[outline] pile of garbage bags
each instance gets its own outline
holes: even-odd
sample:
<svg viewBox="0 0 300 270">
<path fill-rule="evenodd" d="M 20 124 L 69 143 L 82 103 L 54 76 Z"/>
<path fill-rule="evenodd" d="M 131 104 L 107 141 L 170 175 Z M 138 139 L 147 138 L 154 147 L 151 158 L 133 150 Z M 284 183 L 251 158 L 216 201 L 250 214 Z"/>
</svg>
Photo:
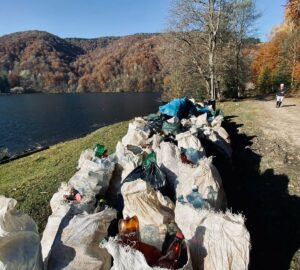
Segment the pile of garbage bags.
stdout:
<svg viewBox="0 0 300 270">
<path fill-rule="evenodd" d="M 63 183 L 50 201 L 51 213 L 40 243 L 36 226 L 33 220 L 15 209 L 16 200 L 0 197 L 0 269 L 114 269 L 118 270 L 139 269 L 176 269 L 239 270 L 248 269 L 250 245 L 250 237 L 245 225 L 244 216 L 231 213 L 226 207 L 226 198 L 220 174 L 214 165 L 212 156 L 208 156 L 205 145 L 207 141 L 223 159 L 230 159 L 232 154 L 229 135 L 221 125 L 224 115 L 220 110 L 213 110 L 212 106 L 181 97 L 159 107 L 159 112 L 143 118 L 137 117 L 129 124 L 127 134 L 117 143 L 115 153 L 109 155 L 105 146 L 97 144 L 94 149 L 87 149 L 81 153 L 75 175 L 67 183 Z"/>
</svg>

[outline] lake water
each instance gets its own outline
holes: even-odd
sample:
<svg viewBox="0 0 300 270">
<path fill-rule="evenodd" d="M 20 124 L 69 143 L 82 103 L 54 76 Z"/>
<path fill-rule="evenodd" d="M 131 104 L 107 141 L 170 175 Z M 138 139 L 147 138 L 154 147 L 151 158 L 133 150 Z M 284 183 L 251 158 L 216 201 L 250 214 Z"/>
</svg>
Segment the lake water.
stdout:
<svg viewBox="0 0 300 270">
<path fill-rule="evenodd" d="M 8 148 L 10 153 L 18 153 L 23 151 L 38 144 L 45 146 L 54 144 L 63 141 L 82 136 L 100 127 L 110 124 L 131 119 L 136 116 L 143 116 L 158 110 L 160 94 L 154 93 L 90 93 L 88 94 L 35 94 L 0 96 L 0 148 Z"/>
</svg>

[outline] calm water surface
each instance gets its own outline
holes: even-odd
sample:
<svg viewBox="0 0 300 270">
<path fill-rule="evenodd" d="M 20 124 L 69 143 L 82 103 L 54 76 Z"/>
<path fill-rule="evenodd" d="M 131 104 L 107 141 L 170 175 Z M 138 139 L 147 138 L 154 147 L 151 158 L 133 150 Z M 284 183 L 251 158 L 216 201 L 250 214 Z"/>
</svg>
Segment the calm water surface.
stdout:
<svg viewBox="0 0 300 270">
<path fill-rule="evenodd" d="M 4 96 L 0 96 L 0 148 L 7 148 L 12 153 L 17 153 L 39 144 L 43 146 L 54 144 L 66 140 L 82 136 L 100 127 L 110 124 L 130 119 L 136 116 L 143 116 L 158 110 L 160 94 L 152 93 L 92 93 L 90 94 L 33 94 Z"/>
</svg>

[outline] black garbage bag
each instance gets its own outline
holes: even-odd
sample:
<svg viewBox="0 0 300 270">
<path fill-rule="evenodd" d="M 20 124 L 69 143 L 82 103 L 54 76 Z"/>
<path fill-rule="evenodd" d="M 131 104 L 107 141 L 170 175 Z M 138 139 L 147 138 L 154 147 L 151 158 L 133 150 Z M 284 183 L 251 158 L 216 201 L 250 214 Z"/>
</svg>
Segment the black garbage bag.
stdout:
<svg viewBox="0 0 300 270">
<path fill-rule="evenodd" d="M 166 176 L 165 175 L 156 164 L 156 156 L 154 152 L 152 152 L 145 158 L 142 165 L 136 168 L 124 179 L 123 183 L 128 182 L 134 181 L 138 179 L 141 179 L 147 182 L 157 190 L 164 188 L 167 184 Z"/>
<path fill-rule="evenodd" d="M 167 182 L 165 174 L 160 170 L 156 163 L 151 163 L 148 167 L 144 167 L 143 165 L 139 166 L 132 171 L 124 180 L 123 183 L 128 182 L 134 181 L 138 179 L 141 179 L 147 182 L 157 190 L 159 190 L 166 186 Z"/>
<path fill-rule="evenodd" d="M 150 131 L 150 136 L 148 137 L 152 137 L 152 135 L 156 133 L 160 133 L 162 129 L 163 124 L 163 120 L 159 118 L 158 119 L 152 120 L 147 122 L 144 128 L 145 133 L 146 132 Z"/>
</svg>

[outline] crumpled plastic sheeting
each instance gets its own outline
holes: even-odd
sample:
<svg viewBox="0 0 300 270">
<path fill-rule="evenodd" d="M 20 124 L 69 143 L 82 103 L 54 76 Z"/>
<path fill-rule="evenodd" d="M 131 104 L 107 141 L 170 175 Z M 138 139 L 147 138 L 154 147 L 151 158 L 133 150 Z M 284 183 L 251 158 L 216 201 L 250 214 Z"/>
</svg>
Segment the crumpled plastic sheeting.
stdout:
<svg viewBox="0 0 300 270">
<path fill-rule="evenodd" d="M 53 270 L 59 270 L 63 269 L 74 270 L 78 269 L 85 270 L 95 269 L 106 270 L 111 269 L 111 257 L 106 249 L 99 247 L 99 243 L 106 237 L 108 228 L 112 220 L 117 217 L 116 210 L 112 209 L 107 209 L 101 212 L 93 214 L 89 214 L 85 213 L 73 216 L 71 215 L 64 218 L 60 224 L 59 228 L 52 246 L 48 259 L 45 264 L 46 269 Z"/>
<path fill-rule="evenodd" d="M 153 187 L 143 180 L 139 179 L 132 182 L 124 183 L 121 189 L 124 201 L 124 205 L 123 214 L 124 217 L 128 216 L 131 217 L 135 215 L 137 216 L 139 220 L 141 237 L 143 242 L 153 245 L 160 249 L 161 249 L 167 230 L 167 226 L 170 222 L 174 221 L 174 209 L 175 205 L 173 203 L 168 197 L 162 195 L 159 191 L 155 191 Z M 156 235 L 150 235 L 145 231 L 150 229 L 152 233 L 156 233 L 152 229 L 156 227 L 157 228 Z M 144 235 L 147 239 L 143 238 Z"/>
<path fill-rule="evenodd" d="M 182 164 L 179 170 L 178 183 L 176 191 L 177 197 L 180 195 L 186 196 L 192 192 L 192 186 L 194 185 L 198 187 L 198 191 L 204 199 L 209 199 L 208 195 L 211 189 L 215 192 L 215 201 L 209 200 L 210 206 L 214 209 L 218 210 L 226 208 L 226 196 L 223 187 L 221 178 L 218 171 L 212 163 L 212 158 L 202 158 L 199 164 L 196 168 L 189 165 Z"/>
<path fill-rule="evenodd" d="M 126 146 L 127 145 L 132 145 L 141 146 L 145 145 L 147 140 L 149 136 L 149 133 L 146 132 L 132 123 L 129 123 L 128 130 L 127 134 L 122 138 L 122 144 Z"/>
<path fill-rule="evenodd" d="M 150 267 L 147 263 L 143 254 L 139 251 L 129 247 L 130 246 L 124 246 L 116 242 L 113 238 L 109 238 L 108 242 L 102 244 L 102 247 L 106 248 L 111 255 L 114 259 L 114 265 L 111 270 L 142 270 L 167 270 L 166 268 L 154 267 Z M 193 270 L 192 265 L 189 253 L 188 251 L 188 260 L 185 266 L 178 270 Z"/>
<path fill-rule="evenodd" d="M 202 209 L 198 210 L 187 204 L 177 203 L 175 210 L 175 221 L 185 236 L 189 247 L 194 270 L 247 270 L 249 262 L 250 242 L 250 236 L 245 226 L 243 216 L 234 214 L 229 211 L 225 213 L 219 212 L 214 212 Z"/>
<path fill-rule="evenodd" d="M 142 164 L 143 156 L 143 151 L 141 147 L 129 145 L 125 146 L 120 142 L 118 142 L 116 148 L 117 163 L 121 166 L 122 170 L 122 174 L 121 176 L 123 181 L 130 173 L 134 170 L 134 169 Z"/>
<path fill-rule="evenodd" d="M 26 214 L 22 213 L 15 208 L 17 203 L 15 199 L 0 196 L 0 269 L 15 270 L 15 269 L 22 270 L 43 270 L 43 265 L 40 241 L 36 223 Z"/>
</svg>

